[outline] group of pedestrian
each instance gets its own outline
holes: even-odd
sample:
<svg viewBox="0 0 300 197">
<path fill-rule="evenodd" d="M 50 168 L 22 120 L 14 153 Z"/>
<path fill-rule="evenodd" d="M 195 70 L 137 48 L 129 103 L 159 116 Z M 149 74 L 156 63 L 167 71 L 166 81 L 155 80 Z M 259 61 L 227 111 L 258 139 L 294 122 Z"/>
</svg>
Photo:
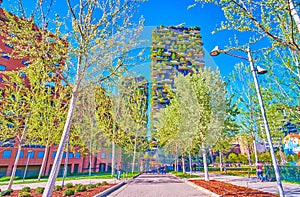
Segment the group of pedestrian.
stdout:
<svg viewBox="0 0 300 197">
<path fill-rule="evenodd" d="M 272 177 L 270 175 L 270 170 L 266 165 L 265 168 L 265 175 L 264 177 L 263 164 L 261 161 L 258 161 L 256 164 L 256 169 L 257 179 L 258 177 L 259 181 L 263 182 L 264 181 L 271 181 L 272 179 Z"/>
</svg>

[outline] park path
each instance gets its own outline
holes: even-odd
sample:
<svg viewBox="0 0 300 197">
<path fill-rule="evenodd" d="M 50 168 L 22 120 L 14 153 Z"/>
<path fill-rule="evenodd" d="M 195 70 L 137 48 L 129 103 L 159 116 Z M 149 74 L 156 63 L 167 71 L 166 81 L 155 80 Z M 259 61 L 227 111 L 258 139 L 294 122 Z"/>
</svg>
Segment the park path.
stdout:
<svg viewBox="0 0 300 197">
<path fill-rule="evenodd" d="M 187 184 L 182 180 L 170 174 L 141 174 L 141 175 L 131 180 L 124 186 L 107 196 L 110 197 L 170 197 L 207 197 L 208 194 L 198 190 Z"/>
</svg>

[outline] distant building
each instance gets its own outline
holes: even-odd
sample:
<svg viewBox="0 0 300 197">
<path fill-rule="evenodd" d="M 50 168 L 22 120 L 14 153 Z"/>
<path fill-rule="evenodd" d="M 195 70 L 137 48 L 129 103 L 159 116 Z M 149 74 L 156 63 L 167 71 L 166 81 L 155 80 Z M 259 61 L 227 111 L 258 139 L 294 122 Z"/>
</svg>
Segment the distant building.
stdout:
<svg viewBox="0 0 300 197">
<path fill-rule="evenodd" d="M 197 72 L 201 70 L 204 65 L 203 56 L 204 55 L 200 33 L 200 27 L 176 27 L 172 26 L 166 27 L 161 26 L 154 29 L 152 33 L 151 56 L 151 76 L 152 80 L 151 95 L 151 119 L 156 120 L 156 113 L 162 108 L 168 105 L 170 102 L 169 96 L 166 90 L 167 86 L 170 86 L 174 91 L 174 77 L 179 73 L 186 75 L 189 73 Z"/>
</svg>

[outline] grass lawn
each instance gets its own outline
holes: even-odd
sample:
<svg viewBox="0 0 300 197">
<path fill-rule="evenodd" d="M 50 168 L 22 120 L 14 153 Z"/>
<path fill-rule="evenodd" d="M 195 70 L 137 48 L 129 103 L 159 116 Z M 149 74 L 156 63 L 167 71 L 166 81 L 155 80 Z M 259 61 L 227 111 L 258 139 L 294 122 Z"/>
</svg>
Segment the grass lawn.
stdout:
<svg viewBox="0 0 300 197">
<path fill-rule="evenodd" d="M 197 175 L 190 175 L 189 173 L 185 173 L 181 172 L 172 171 L 169 173 L 171 173 L 178 177 L 183 178 L 199 178 L 199 176 Z"/>
<path fill-rule="evenodd" d="M 115 176 L 111 176 L 111 174 L 109 173 L 94 173 L 90 176 L 86 173 L 80 173 L 76 174 L 73 174 L 69 175 L 64 179 L 67 180 L 71 180 L 90 179 L 114 179 L 117 177 Z M 35 183 L 40 182 L 47 182 L 47 178 L 49 177 L 44 177 L 39 181 L 38 182 L 36 178 L 26 178 L 23 183 L 23 181 L 21 177 L 15 177 L 13 184 Z M 9 181 L 10 177 L 1 177 L 0 180 L 0 185 L 7 185 Z M 124 173 L 121 174 L 122 179 L 124 175 L 125 178 L 131 178 L 136 175 L 140 173 L 137 172 L 133 173 L 129 172 L 131 173 L 127 173 L 127 175 Z M 60 181 L 63 179 L 60 177 L 55 180 Z"/>
</svg>

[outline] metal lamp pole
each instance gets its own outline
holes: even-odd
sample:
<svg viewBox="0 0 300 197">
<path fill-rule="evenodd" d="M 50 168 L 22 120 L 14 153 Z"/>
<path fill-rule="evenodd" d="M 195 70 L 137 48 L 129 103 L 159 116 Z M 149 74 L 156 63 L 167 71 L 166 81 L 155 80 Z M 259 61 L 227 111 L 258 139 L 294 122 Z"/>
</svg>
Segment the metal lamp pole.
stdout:
<svg viewBox="0 0 300 197">
<path fill-rule="evenodd" d="M 259 85 L 257 78 L 257 73 L 259 74 L 263 74 L 267 72 L 268 71 L 257 66 L 255 69 L 250 49 L 250 47 L 248 47 L 246 53 L 247 51 L 248 58 L 243 57 L 233 54 L 228 53 L 224 51 L 221 51 L 217 45 L 210 53 L 211 56 L 216 56 L 222 53 L 235 57 L 246 60 L 249 62 L 254 81 L 257 94 L 261 110 L 262 118 L 263 116 L 265 130 L 270 148 L 270 152 L 274 169 L 277 183 L 278 190 L 280 195 L 280 197 L 284 197 L 284 192 L 280 176 L 280 174 L 274 150 L 271 136 L 267 118 L 260 90 Z"/>
<path fill-rule="evenodd" d="M 32 152 L 33 151 L 28 151 L 27 155 L 28 153 L 27 157 L 27 161 L 24 173 L 23 178 L 23 183 L 26 176 L 27 171 L 30 158 L 30 156 Z"/>
<path fill-rule="evenodd" d="M 260 104 L 261 112 L 263 118 L 265 130 L 267 137 L 270 149 L 271 156 L 275 173 L 276 178 L 277 182 L 278 190 L 281 197 L 284 197 L 284 192 L 283 187 L 281 181 L 280 174 L 278 166 L 277 161 L 275 154 L 269 127 L 268 121 L 267 119 L 265 110 L 264 105 L 261 94 L 257 78 L 257 74 L 256 73 L 257 69 L 254 68 L 253 60 L 251 55 L 250 48 L 248 48 L 247 51 L 248 56 L 248 60 L 250 64 L 251 70 L 253 77 L 255 85 L 259 103 Z"/>
</svg>

